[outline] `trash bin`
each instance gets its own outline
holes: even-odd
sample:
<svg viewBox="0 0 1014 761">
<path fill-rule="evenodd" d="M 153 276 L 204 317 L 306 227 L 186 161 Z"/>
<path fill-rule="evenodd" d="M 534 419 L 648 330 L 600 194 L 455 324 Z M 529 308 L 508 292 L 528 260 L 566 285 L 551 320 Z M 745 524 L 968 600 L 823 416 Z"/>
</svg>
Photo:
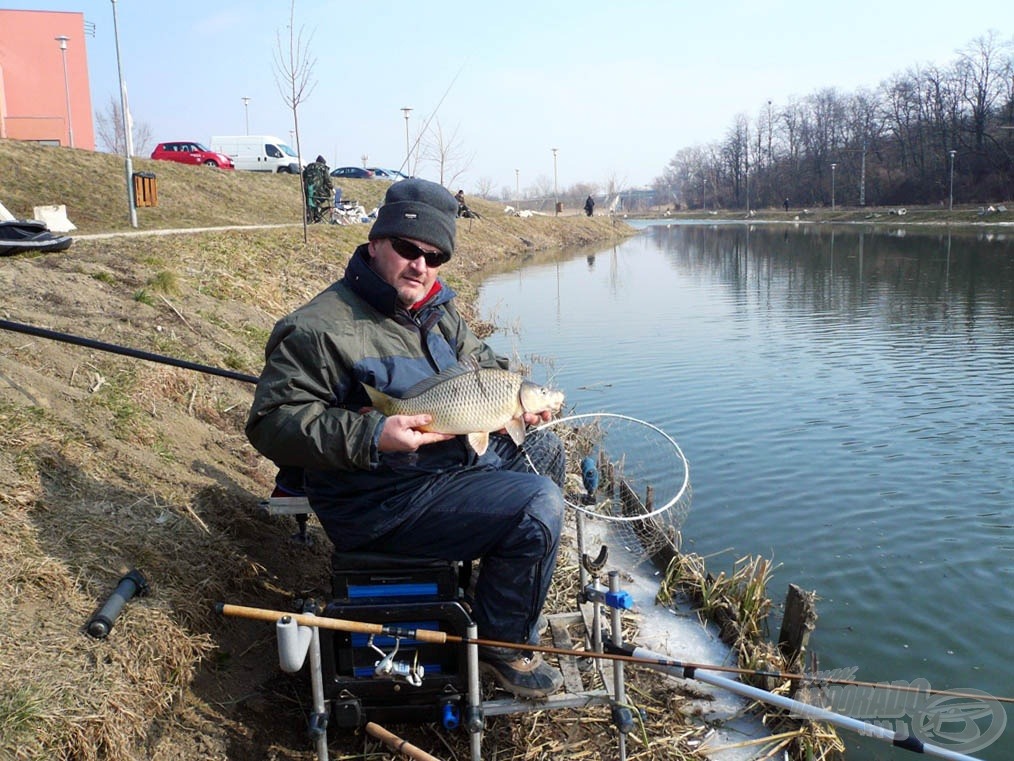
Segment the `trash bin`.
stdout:
<svg viewBox="0 0 1014 761">
<path fill-rule="evenodd" d="M 563 202 L 557 202 L 556 205 L 556 213 L 559 214 L 563 212 Z"/>
<path fill-rule="evenodd" d="M 136 172 L 132 174 L 133 182 L 135 205 L 137 207 L 152 207 L 157 206 L 158 201 L 157 192 L 157 184 L 156 175 L 151 172 Z"/>
</svg>

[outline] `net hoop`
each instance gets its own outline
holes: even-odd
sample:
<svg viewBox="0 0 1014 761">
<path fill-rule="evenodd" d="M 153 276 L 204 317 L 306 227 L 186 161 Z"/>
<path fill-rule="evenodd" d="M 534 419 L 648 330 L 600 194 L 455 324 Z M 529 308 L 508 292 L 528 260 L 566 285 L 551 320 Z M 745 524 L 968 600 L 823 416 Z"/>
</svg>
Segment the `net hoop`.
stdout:
<svg viewBox="0 0 1014 761">
<path fill-rule="evenodd" d="M 670 510 L 682 500 L 690 485 L 689 464 L 683 452 L 675 440 L 663 430 L 652 423 L 627 415 L 606 412 L 571 414 L 570 415 L 543 423 L 535 427 L 536 431 L 549 430 L 554 427 L 566 424 L 581 424 L 604 418 L 618 420 L 644 426 L 662 437 L 675 452 L 677 461 L 682 465 L 683 473 L 682 481 L 674 496 L 661 506 L 639 515 L 619 515 L 605 514 L 565 499 L 568 507 L 596 519 L 624 523 L 642 521 L 662 514 Z"/>
</svg>

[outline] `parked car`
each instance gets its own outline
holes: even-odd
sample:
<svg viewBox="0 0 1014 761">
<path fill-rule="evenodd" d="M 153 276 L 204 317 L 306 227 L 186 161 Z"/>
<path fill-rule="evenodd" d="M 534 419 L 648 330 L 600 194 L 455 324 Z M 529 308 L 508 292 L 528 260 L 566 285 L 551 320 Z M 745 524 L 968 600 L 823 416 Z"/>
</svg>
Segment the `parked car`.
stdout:
<svg viewBox="0 0 1014 761">
<path fill-rule="evenodd" d="M 301 165 L 296 154 L 291 147 L 274 135 L 244 135 L 240 136 L 211 136 L 212 150 L 229 156 L 233 160 L 236 170 L 278 173 L 301 174 Z"/>
<path fill-rule="evenodd" d="M 406 175 L 397 170 L 381 168 L 379 167 L 369 167 L 368 169 L 374 173 L 374 178 L 395 182 L 408 178 Z"/>
<path fill-rule="evenodd" d="M 374 177 L 373 171 L 359 167 L 349 166 L 351 167 L 339 167 L 331 171 L 330 176 L 339 178 L 370 179 Z"/>
<path fill-rule="evenodd" d="M 151 155 L 151 159 L 173 161 L 193 165 L 202 165 L 231 170 L 235 168 L 234 162 L 228 155 L 210 150 L 199 142 L 185 141 L 164 142 L 157 145 Z"/>
</svg>

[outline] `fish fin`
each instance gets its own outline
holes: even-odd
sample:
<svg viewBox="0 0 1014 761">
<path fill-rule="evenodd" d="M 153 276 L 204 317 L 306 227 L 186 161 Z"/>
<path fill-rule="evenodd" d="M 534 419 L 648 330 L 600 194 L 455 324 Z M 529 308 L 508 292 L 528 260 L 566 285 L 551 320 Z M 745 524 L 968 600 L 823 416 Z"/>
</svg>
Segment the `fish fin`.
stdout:
<svg viewBox="0 0 1014 761">
<path fill-rule="evenodd" d="M 406 391 L 402 399 L 410 399 L 419 396 L 439 384 L 456 377 L 470 373 L 477 373 L 481 368 L 473 357 L 468 357 L 434 375 L 428 377 L 417 383 Z"/>
<path fill-rule="evenodd" d="M 365 390 L 371 401 L 372 406 L 386 415 L 391 406 L 393 401 L 392 397 L 365 383 L 361 383 Z"/>
<path fill-rule="evenodd" d="M 505 427 L 507 432 L 516 445 L 520 446 L 525 441 L 525 424 L 523 418 L 517 417 L 508 421 Z"/>
<path fill-rule="evenodd" d="M 489 432 L 475 432 L 467 435 L 468 442 L 472 449 L 480 456 L 484 454 L 488 447 L 489 439 Z"/>
</svg>

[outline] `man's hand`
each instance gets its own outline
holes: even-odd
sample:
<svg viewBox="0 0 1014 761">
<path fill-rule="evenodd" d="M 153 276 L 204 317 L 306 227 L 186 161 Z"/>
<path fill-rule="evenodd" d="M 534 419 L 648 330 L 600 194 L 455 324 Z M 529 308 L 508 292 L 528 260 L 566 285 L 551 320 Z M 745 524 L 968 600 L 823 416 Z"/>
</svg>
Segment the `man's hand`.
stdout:
<svg viewBox="0 0 1014 761">
<path fill-rule="evenodd" d="M 525 411 L 522 416 L 525 426 L 536 426 L 549 421 L 552 417 L 552 411 L 546 410 L 540 413 L 529 412 Z M 497 433 L 502 434 L 507 434 L 507 430 L 506 427 L 498 430 Z"/>
<path fill-rule="evenodd" d="M 394 415 L 386 418 L 378 443 L 378 451 L 383 452 L 412 452 L 424 445 L 453 439 L 454 435 L 421 431 L 417 429 L 430 423 L 432 418 L 428 415 Z"/>
<path fill-rule="evenodd" d="M 523 419 L 526 426 L 535 426 L 549 421 L 552 417 L 552 412 L 548 410 L 545 410 L 540 413 L 528 412 L 527 411 L 523 413 Z"/>
</svg>

